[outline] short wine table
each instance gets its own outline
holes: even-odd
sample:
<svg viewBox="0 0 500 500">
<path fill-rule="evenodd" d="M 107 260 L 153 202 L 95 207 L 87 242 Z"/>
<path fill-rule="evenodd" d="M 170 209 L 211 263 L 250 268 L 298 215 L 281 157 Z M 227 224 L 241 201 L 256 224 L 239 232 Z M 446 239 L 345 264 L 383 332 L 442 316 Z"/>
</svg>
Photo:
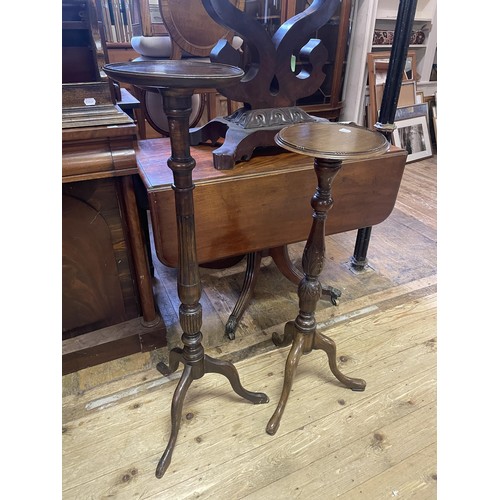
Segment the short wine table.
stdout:
<svg viewBox="0 0 500 500">
<path fill-rule="evenodd" d="M 277 432 L 291 389 L 294 375 L 302 354 L 307 354 L 316 348 L 325 351 L 328 357 L 330 369 L 336 378 L 342 383 L 353 390 L 363 391 L 366 385 L 364 380 L 345 376 L 338 368 L 336 358 L 336 344 L 332 339 L 316 331 L 315 309 L 322 292 L 322 288 L 318 278 L 322 270 L 325 251 L 325 226 L 327 215 L 333 204 L 331 192 L 334 178 L 341 168 L 343 161 L 370 158 L 383 154 L 389 149 L 390 145 L 383 135 L 355 125 L 329 122 L 320 122 L 291 125 L 280 130 L 275 137 L 275 142 L 286 150 L 305 155 L 314 157 L 314 167 L 317 178 L 318 185 L 311 201 L 313 221 L 302 257 L 304 276 L 298 285 L 299 313 L 295 320 L 285 324 L 283 339 L 273 334 L 273 341 L 278 346 L 286 346 L 292 344 L 286 363 L 282 393 L 276 409 L 267 425 L 266 432 L 273 435 Z"/>
</svg>

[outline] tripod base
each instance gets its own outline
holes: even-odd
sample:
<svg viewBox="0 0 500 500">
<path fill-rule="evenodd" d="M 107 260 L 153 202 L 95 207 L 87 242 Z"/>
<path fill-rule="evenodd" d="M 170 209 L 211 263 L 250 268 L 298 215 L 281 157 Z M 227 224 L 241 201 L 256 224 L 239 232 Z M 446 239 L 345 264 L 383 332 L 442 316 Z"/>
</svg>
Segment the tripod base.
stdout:
<svg viewBox="0 0 500 500">
<path fill-rule="evenodd" d="M 183 349 L 175 348 L 170 351 L 169 360 L 169 366 L 162 362 L 157 365 L 157 369 L 164 375 L 169 375 L 176 371 L 181 361 L 184 365 L 184 369 L 179 382 L 174 393 L 171 406 L 171 434 L 166 448 L 156 468 L 156 477 L 161 478 L 170 464 L 180 425 L 183 405 L 187 392 L 193 380 L 201 378 L 205 373 L 218 373 L 225 376 L 229 381 L 234 391 L 243 398 L 255 404 L 261 404 L 269 402 L 269 398 L 266 394 L 262 393 L 251 392 L 243 388 L 239 378 L 238 372 L 233 364 L 229 362 L 215 359 L 205 354 L 202 359 L 194 362 L 185 360 Z"/>
<path fill-rule="evenodd" d="M 323 350 L 327 354 L 329 362 L 330 369 L 335 377 L 343 384 L 354 391 L 363 391 L 366 386 L 366 382 L 361 379 L 348 377 L 339 370 L 336 359 L 336 345 L 334 341 L 328 337 L 315 331 L 311 333 L 304 334 L 296 330 L 294 322 L 290 321 L 285 326 L 284 336 L 281 340 L 278 335 L 273 335 L 273 342 L 279 347 L 283 347 L 292 343 L 292 347 L 289 353 L 286 363 L 284 381 L 282 392 L 279 402 L 275 411 L 268 423 L 266 429 L 267 434 L 273 435 L 277 432 L 291 389 L 293 380 L 301 355 L 306 354 L 315 349 Z M 308 348 L 312 338 L 312 346 Z"/>
</svg>

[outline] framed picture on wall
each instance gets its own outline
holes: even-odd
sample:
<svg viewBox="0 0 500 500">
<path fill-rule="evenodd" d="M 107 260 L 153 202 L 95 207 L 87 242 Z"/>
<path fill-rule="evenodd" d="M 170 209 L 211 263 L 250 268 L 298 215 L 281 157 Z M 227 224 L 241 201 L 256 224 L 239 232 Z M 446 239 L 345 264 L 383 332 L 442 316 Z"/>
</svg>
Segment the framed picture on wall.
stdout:
<svg viewBox="0 0 500 500">
<path fill-rule="evenodd" d="M 394 122 L 397 127 L 393 133 L 393 139 L 394 145 L 408 151 L 407 163 L 432 156 L 432 149 L 426 116 L 417 116 Z"/>
</svg>

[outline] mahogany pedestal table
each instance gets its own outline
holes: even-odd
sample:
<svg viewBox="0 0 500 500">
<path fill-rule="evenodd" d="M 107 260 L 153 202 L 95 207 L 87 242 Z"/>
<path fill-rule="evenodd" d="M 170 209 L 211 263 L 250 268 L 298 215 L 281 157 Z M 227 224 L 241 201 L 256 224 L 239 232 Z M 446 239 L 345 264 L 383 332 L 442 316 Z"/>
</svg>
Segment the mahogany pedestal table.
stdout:
<svg viewBox="0 0 500 500">
<path fill-rule="evenodd" d="M 182 361 L 184 369 L 173 396 L 171 408 L 171 434 L 166 448 L 157 466 L 156 477 L 161 478 L 170 464 L 181 421 L 182 406 L 188 389 L 193 381 L 210 372 L 224 375 L 229 380 L 234 392 L 253 403 L 268 403 L 267 394 L 250 392 L 243 388 L 237 371 L 232 363 L 212 358 L 204 353 L 201 329 L 202 324 L 201 289 L 196 250 L 193 192 L 194 187 L 192 173 L 196 163 L 190 153 L 189 128 L 189 119 L 191 111 L 191 99 L 195 89 L 206 88 L 219 88 L 231 85 L 240 80 L 244 73 L 241 69 L 229 65 L 189 60 L 149 60 L 105 65 L 103 69 L 111 79 L 131 84 L 143 89 L 157 92 L 161 95 L 164 111 L 168 118 L 171 146 L 171 155 L 166 162 L 173 172 L 179 255 L 177 286 L 180 301 L 179 318 L 182 330 L 183 349 L 175 348 L 170 351 L 168 366 L 161 362 L 157 368 L 165 375 L 173 373 Z"/>
<path fill-rule="evenodd" d="M 338 368 L 336 358 L 336 344 L 332 339 L 316 331 L 315 309 L 321 294 L 322 288 L 318 278 L 322 270 L 325 251 L 325 226 L 327 215 L 333 204 L 331 192 L 334 178 L 341 168 L 344 160 L 369 158 L 383 154 L 389 149 L 390 145 L 383 135 L 351 124 L 324 122 L 291 125 L 284 128 L 274 137 L 278 145 L 292 152 L 314 157 L 314 167 L 318 183 L 316 190 L 311 200 L 313 222 L 302 256 L 303 277 L 298 285 L 299 313 L 295 320 L 286 323 L 283 338 L 273 334 L 273 342 L 280 347 L 292 344 L 286 363 L 282 393 L 276 409 L 266 427 L 267 433 L 273 435 L 277 432 L 291 389 L 293 378 L 301 356 L 317 349 L 325 351 L 328 357 L 330 369 L 337 379 L 352 390 L 363 391 L 366 385 L 364 380 L 345 376 Z"/>
</svg>

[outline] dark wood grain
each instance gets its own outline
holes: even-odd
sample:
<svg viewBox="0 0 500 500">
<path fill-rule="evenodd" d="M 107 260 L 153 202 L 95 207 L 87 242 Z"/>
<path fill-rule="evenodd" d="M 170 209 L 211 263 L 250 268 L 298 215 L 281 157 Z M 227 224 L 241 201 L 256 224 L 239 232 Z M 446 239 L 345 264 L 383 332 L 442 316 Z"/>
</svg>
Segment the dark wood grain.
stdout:
<svg viewBox="0 0 500 500">
<path fill-rule="evenodd" d="M 186 52 L 193 56 L 202 57 L 208 57 L 215 44 L 221 39 L 231 40 L 234 33 L 232 29 L 217 23 L 208 16 L 201 0 L 184 0 L 180 2 L 177 0 L 160 0 L 159 4 L 160 8 L 160 12 L 166 28 L 174 43 L 174 48 L 179 54 L 173 54 L 172 59 L 180 59 L 181 51 Z M 232 0 L 229 2 L 233 5 L 241 3 L 241 0 Z"/>
<path fill-rule="evenodd" d="M 196 235 L 198 261 L 203 264 L 217 259 L 306 240 L 310 227 L 310 197 L 315 188 L 316 179 L 312 167 L 312 158 L 290 153 L 254 157 L 245 165 L 237 165 L 231 170 L 217 170 L 213 168 L 211 148 L 207 146 L 191 147 L 191 153 L 197 164 L 193 172 L 193 179 L 196 186 L 193 195 L 197 212 Z M 378 224 L 387 218 L 393 209 L 405 165 L 406 152 L 394 147 L 383 156 L 369 160 L 347 161 L 335 180 L 335 215 L 327 219 L 326 232 L 332 234 Z M 168 139 L 153 139 L 138 142 L 137 156 L 138 166 L 149 196 L 158 259 L 167 266 L 176 267 L 178 263 L 177 247 L 175 239 L 176 225 L 174 213 L 173 178 L 166 164 L 170 149 Z"/>
<path fill-rule="evenodd" d="M 130 320 L 89 332 L 89 333 L 62 341 L 62 374 L 64 375 L 137 353 L 151 351 L 167 345 L 164 323 L 160 323 L 153 328 L 144 326 L 139 317 Z"/>
<path fill-rule="evenodd" d="M 113 180 L 108 180 L 98 183 L 91 181 L 66 185 L 62 199 L 62 222 L 63 244 L 62 248 L 63 338 L 67 338 L 122 322 L 139 315 L 139 308 L 134 299 L 134 290 L 128 256 L 125 250 L 125 239 L 119 213 L 118 195 Z"/>
<path fill-rule="evenodd" d="M 63 275 L 63 339 L 79 338 L 77 345 L 83 345 L 81 353 L 73 352 L 67 360 L 63 355 L 63 368 L 66 373 L 129 354 L 133 344 L 139 349 L 153 348 L 150 343 L 126 340 L 128 348 L 118 349 L 115 334 L 105 330 L 135 319 L 142 325 L 140 335 L 143 327 L 149 327 L 154 338 L 158 341 L 155 348 L 166 344 L 165 325 L 155 309 L 151 278 L 137 211 L 135 194 L 132 184 L 132 177 L 138 174 L 134 148 L 136 129 L 132 119 L 118 109 L 112 102 L 108 85 L 101 82 L 63 85 L 62 173 L 63 195 L 62 211 Z M 94 105 L 87 106 L 83 103 L 89 98 L 96 100 Z M 99 340 L 98 352 L 91 348 L 92 342 Z M 109 343 L 101 340 L 109 334 Z"/>
</svg>

